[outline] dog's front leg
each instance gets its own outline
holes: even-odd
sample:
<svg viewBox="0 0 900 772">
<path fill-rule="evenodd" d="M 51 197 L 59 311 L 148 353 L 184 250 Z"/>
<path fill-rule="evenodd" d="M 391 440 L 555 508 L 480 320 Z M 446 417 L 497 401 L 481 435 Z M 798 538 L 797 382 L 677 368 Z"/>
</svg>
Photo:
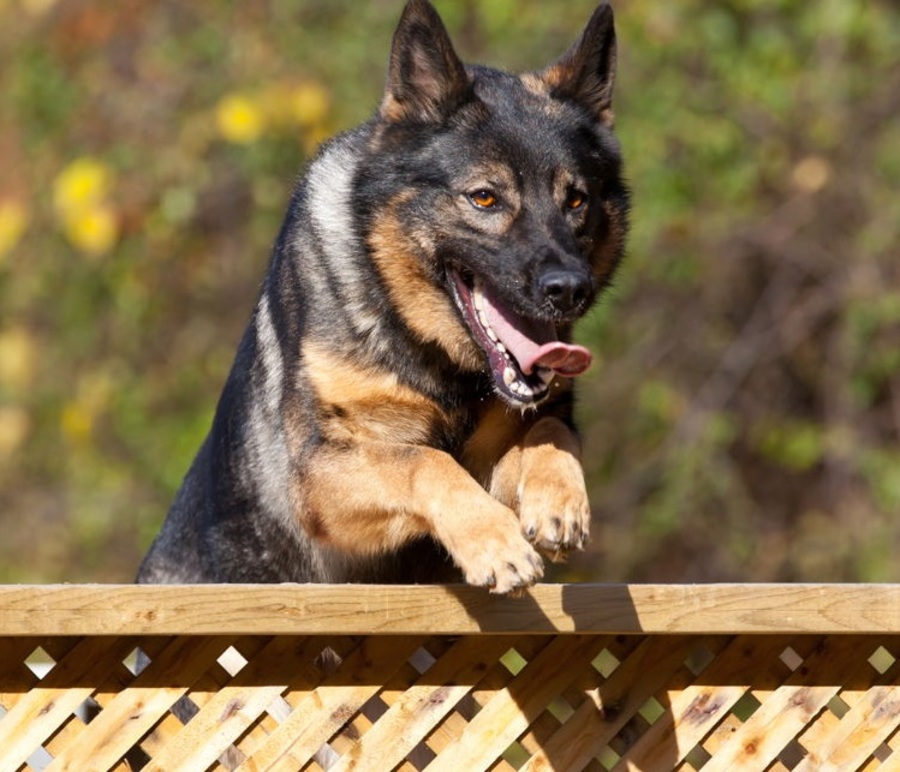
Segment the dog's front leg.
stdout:
<svg viewBox="0 0 900 772">
<path fill-rule="evenodd" d="M 581 446 L 579 438 L 563 421 L 553 416 L 537 420 L 521 440 L 508 450 L 495 466 L 490 483 L 491 494 L 518 512 L 523 534 L 542 551 L 557 561 L 563 559 L 571 549 L 584 549 L 589 534 L 590 510 L 580 458 Z"/>
<path fill-rule="evenodd" d="M 517 514 L 487 493 L 448 453 L 424 446 L 372 442 L 337 448 L 326 446 L 318 450 L 301 482 L 299 514 L 303 526 L 312 537 L 340 550 L 358 553 L 377 553 L 390 551 L 427 534 L 443 544 L 470 584 L 489 587 L 496 593 L 508 593 L 533 584 L 544 574 L 541 557 L 523 536 Z"/>
</svg>

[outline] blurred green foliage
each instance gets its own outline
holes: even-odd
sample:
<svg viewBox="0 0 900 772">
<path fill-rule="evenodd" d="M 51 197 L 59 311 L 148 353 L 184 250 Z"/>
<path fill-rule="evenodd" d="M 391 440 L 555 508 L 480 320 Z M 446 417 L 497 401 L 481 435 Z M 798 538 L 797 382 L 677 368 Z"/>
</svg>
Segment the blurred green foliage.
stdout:
<svg viewBox="0 0 900 772">
<path fill-rule="evenodd" d="M 579 328 L 601 363 L 582 379 L 579 410 L 586 443 L 585 463 L 595 515 L 594 544 L 556 578 L 626 581 L 900 580 L 900 337 L 900 15 L 890 0 L 687 0 L 675 4 L 637 0 L 616 4 L 621 53 L 616 108 L 635 201 L 629 258 L 611 295 Z M 322 137 L 365 119 L 377 105 L 400 0 L 271 0 L 257 2 L 2 0 L 0 9 L 0 368 L 0 581 L 129 581 L 204 434 L 253 301 L 296 174 Z M 541 66 L 563 51 L 590 15 L 594 0 L 549 4 L 543 0 L 436 0 L 464 58 L 519 70 Z"/>
</svg>

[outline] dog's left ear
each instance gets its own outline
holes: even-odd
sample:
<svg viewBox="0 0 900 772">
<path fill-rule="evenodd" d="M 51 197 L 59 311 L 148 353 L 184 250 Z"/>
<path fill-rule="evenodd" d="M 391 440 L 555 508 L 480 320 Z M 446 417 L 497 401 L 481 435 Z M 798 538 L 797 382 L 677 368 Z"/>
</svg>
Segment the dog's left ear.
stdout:
<svg viewBox="0 0 900 772">
<path fill-rule="evenodd" d="M 612 7 L 605 1 L 595 11 L 581 36 L 558 61 L 541 72 L 540 76 L 550 89 L 551 97 L 575 101 L 593 113 L 603 125 L 611 127 L 613 123 L 612 97 L 617 55 L 615 28 Z"/>
<path fill-rule="evenodd" d="M 390 122 L 440 123 L 470 97 L 471 86 L 463 64 L 455 52 L 447 32 L 438 14 L 427 0 L 408 0 L 394 35 L 389 66 L 387 87 L 380 111 L 383 118 Z"/>
</svg>

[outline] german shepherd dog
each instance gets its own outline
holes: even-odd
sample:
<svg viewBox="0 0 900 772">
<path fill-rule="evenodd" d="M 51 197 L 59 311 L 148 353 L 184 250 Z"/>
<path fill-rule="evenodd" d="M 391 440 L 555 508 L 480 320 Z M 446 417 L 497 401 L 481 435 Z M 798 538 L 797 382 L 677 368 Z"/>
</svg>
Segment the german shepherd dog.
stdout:
<svg viewBox="0 0 900 772">
<path fill-rule="evenodd" d="M 541 579 L 544 555 L 558 560 L 587 542 L 590 514 L 573 419 L 573 379 L 591 363 L 589 350 L 571 343 L 571 327 L 608 285 L 622 257 L 629 201 L 611 110 L 616 48 L 612 9 L 604 3 L 596 10 L 581 36 L 560 59 L 544 70 L 517 75 L 461 62 L 435 9 L 425 0 L 409 0 L 395 31 L 384 98 L 372 120 L 325 143 L 296 187 L 251 319 L 219 402 L 213 424 L 138 574 L 139 582 L 431 582 L 463 580 L 498 593 L 514 593 Z"/>
</svg>

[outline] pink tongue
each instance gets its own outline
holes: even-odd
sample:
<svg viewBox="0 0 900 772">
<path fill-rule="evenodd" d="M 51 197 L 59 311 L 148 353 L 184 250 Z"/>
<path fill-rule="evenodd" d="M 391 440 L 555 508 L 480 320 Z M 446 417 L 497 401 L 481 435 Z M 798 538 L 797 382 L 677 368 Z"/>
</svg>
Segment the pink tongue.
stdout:
<svg viewBox="0 0 900 772">
<path fill-rule="evenodd" d="M 581 346 L 556 341 L 543 344 L 538 348 L 532 360 L 527 364 L 523 364 L 523 360 L 516 354 L 514 354 L 522 369 L 525 374 L 530 374 L 535 367 L 540 367 L 552 370 L 563 376 L 572 377 L 582 374 L 590 366 L 592 359 L 590 351 Z"/>
<path fill-rule="evenodd" d="M 523 373 L 529 375 L 537 368 L 546 368 L 566 377 L 573 377 L 581 374 L 588 368 L 592 360 L 591 352 L 582 346 L 565 343 L 558 340 L 552 323 L 525 320 L 517 316 L 483 293 L 484 307 L 489 323 L 500 340 L 516 360 Z"/>
</svg>

